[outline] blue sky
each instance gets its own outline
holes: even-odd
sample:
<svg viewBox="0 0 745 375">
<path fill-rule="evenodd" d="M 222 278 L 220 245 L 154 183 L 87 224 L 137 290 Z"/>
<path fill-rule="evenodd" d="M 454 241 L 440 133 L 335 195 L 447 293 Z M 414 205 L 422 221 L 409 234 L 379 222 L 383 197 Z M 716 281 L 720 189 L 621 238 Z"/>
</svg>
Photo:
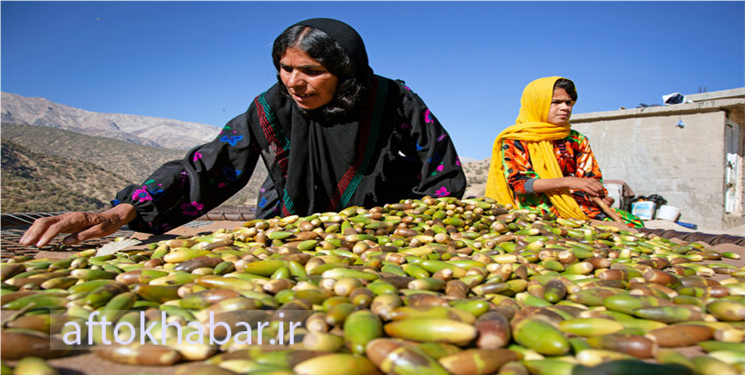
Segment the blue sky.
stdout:
<svg viewBox="0 0 745 375">
<path fill-rule="evenodd" d="M 534 78 L 557 75 L 575 80 L 579 95 L 575 114 L 637 107 L 641 103 L 662 105 L 662 96 L 674 92 L 696 94 L 701 85 L 711 92 L 745 86 L 745 2 L 306 2 L 19 2 L 1 1 L 1 90 L 25 96 L 43 97 L 59 103 L 96 112 L 133 114 L 169 118 L 220 126 L 246 109 L 252 99 L 276 81 L 270 53 L 274 38 L 292 23 L 311 17 L 329 17 L 343 20 L 358 30 L 364 41 L 375 73 L 404 80 L 422 98 L 448 130 L 462 156 L 478 159 L 489 158 L 494 137 L 516 119 L 522 88 Z"/>
</svg>

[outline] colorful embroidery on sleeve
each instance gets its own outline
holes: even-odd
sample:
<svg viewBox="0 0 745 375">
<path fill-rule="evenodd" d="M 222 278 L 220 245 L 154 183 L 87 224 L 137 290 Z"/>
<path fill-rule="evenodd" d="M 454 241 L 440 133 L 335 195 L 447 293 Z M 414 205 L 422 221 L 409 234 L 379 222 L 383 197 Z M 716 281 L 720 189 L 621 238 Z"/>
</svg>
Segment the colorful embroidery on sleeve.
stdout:
<svg viewBox="0 0 745 375">
<path fill-rule="evenodd" d="M 220 142 L 226 142 L 230 144 L 232 146 L 236 146 L 237 142 L 243 139 L 243 135 L 225 135 L 220 138 Z"/>
<path fill-rule="evenodd" d="M 148 191 L 146 186 L 144 186 L 140 189 L 136 189 L 132 195 L 132 199 L 141 203 L 148 201 L 152 201 L 152 197 Z"/>
<path fill-rule="evenodd" d="M 450 194 L 446 187 L 443 186 L 435 192 L 435 195 L 438 197 L 442 197 L 449 196 Z"/>
<path fill-rule="evenodd" d="M 428 124 L 434 123 L 434 120 L 432 118 L 431 111 L 428 109 L 426 109 L 424 113 L 424 119 L 425 123 L 430 123 Z"/>
</svg>

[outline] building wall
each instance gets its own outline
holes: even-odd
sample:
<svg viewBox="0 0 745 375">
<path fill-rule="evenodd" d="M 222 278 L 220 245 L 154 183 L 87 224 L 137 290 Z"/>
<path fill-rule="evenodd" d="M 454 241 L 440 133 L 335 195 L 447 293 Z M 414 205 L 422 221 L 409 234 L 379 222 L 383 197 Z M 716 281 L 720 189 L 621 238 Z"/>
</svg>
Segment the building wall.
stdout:
<svg viewBox="0 0 745 375">
<path fill-rule="evenodd" d="M 713 230 L 724 230 L 745 223 L 741 210 L 735 215 L 724 215 L 724 178 L 725 153 L 724 126 L 727 121 L 735 121 L 743 127 L 741 116 L 744 100 L 727 98 L 723 100 L 710 100 L 698 103 L 574 115 L 572 119 L 572 127 L 586 135 L 597 158 L 605 179 L 616 179 L 625 181 L 637 195 L 659 194 L 671 205 L 680 208 L 681 214 L 679 221 L 696 223 L 701 228 Z M 683 121 L 684 127 L 677 127 L 679 121 Z M 740 156 L 745 147 L 740 147 Z"/>
<path fill-rule="evenodd" d="M 623 180 L 639 195 L 659 194 L 667 200 L 668 204 L 682 209 L 680 221 L 693 218 L 701 218 L 707 220 L 706 226 L 714 226 L 716 222 L 721 222 L 723 211 L 722 183 L 723 179 L 723 137 L 724 113 L 715 113 L 619 119 L 587 124 L 573 124 L 574 128 L 588 136 L 589 140 L 605 178 Z M 686 124 L 682 129 L 676 126 L 680 119 Z"/>
</svg>

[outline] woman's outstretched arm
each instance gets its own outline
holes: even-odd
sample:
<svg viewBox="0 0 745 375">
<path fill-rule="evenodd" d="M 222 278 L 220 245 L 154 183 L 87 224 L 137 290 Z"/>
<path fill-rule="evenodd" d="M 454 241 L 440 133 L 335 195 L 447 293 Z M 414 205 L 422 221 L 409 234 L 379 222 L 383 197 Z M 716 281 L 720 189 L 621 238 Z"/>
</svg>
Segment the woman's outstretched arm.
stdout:
<svg viewBox="0 0 745 375">
<path fill-rule="evenodd" d="M 23 245 L 41 247 L 46 246 L 57 234 L 71 233 L 63 239 L 63 244 L 72 244 L 92 238 L 103 237 L 113 233 L 136 218 L 137 214 L 133 206 L 128 204 L 120 204 L 106 211 L 98 213 L 94 212 L 72 212 L 50 217 L 46 217 L 35 220 L 31 227 L 25 232 L 19 242 Z"/>
</svg>

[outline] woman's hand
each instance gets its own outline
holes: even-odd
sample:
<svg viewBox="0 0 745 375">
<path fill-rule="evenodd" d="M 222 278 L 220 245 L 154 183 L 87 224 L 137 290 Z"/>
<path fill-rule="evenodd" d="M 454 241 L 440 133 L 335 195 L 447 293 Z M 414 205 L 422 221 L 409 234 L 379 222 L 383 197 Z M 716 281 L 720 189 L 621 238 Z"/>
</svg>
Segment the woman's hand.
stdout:
<svg viewBox="0 0 745 375">
<path fill-rule="evenodd" d="M 570 189 L 582 191 L 593 197 L 603 197 L 605 192 L 602 183 L 594 179 L 590 178 L 569 177 L 565 177 L 567 185 L 566 187 Z"/>
<path fill-rule="evenodd" d="M 606 204 L 609 207 L 611 207 L 615 201 L 615 199 L 607 195 L 601 198 L 601 199 L 605 205 Z"/>
<path fill-rule="evenodd" d="M 104 212 L 99 213 L 89 212 L 72 212 L 50 217 L 41 218 L 34 221 L 32 225 L 24 234 L 19 242 L 25 246 L 34 245 L 39 248 L 47 245 L 56 235 L 63 233 L 72 233 L 63 239 L 63 244 L 72 244 L 92 238 L 103 237 L 116 232 L 119 228 L 135 219 L 137 214 L 133 206 L 129 204 L 120 204 Z"/>
<path fill-rule="evenodd" d="M 561 177 L 563 178 L 543 179 L 536 179 L 533 186 L 534 191 L 539 193 L 554 190 L 558 190 L 564 188 L 575 190 L 582 191 L 593 197 L 601 197 L 605 196 L 605 191 L 601 182 L 591 178 L 567 177 Z"/>
</svg>

